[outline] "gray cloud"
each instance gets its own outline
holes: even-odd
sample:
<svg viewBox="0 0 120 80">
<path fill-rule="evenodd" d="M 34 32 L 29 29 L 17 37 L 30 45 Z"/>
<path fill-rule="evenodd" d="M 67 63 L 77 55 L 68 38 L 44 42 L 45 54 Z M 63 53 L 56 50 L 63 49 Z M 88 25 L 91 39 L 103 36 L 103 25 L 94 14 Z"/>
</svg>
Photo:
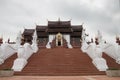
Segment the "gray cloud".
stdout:
<svg viewBox="0 0 120 80">
<path fill-rule="evenodd" d="M 7 38 L 8 38 L 7 34 L 13 39 L 11 40 L 15 40 L 15 36 L 17 36 L 13 34 L 16 33 L 20 30 L 23 30 L 23 27 L 28 28 L 35 28 L 35 23 L 40 24 L 47 24 L 47 19 L 52 20 L 57 20 L 59 16 L 62 20 L 67 20 L 72 19 L 72 24 L 82 24 L 84 21 L 84 27 L 88 29 L 88 33 L 90 33 L 94 35 L 97 31 L 99 29 L 103 32 L 106 37 L 115 36 L 115 34 L 119 34 L 120 32 L 120 27 L 119 29 L 120 22 L 119 24 L 120 18 L 120 7 L 118 3 L 118 0 L 78 0 L 22 0 L 24 1 L 18 0 L 0 0 L 0 27 L 1 27 L 0 31 L 0 35 L 5 34 L 4 36 L 7 36 L 7 37 L 4 37 L 6 41 Z M 10 33 L 12 34 L 9 34 Z"/>
<path fill-rule="evenodd" d="M 74 5 L 72 6 L 67 3 L 66 2 L 64 6 L 61 4 L 64 4 L 64 2 L 61 2 L 59 3 L 60 5 L 56 5 L 57 8 L 56 7 L 57 12 L 63 14 L 61 15 L 71 16 L 76 19 L 79 20 L 81 20 L 90 27 L 91 25 L 91 30 L 95 32 L 98 29 L 102 30 L 103 33 L 104 31 L 104 33 L 112 35 L 119 34 L 120 30 L 119 26 L 120 24 L 119 22 L 120 18 L 120 17 L 119 18 L 116 22 L 115 18 L 114 20 L 114 16 L 118 13 L 119 17 L 120 16 L 120 9 L 119 5 L 117 5 L 118 3 L 118 1 L 114 0 L 115 1 L 111 0 L 112 1 L 108 0 L 105 0 L 106 4 L 102 4 L 104 5 L 103 6 L 105 5 L 105 7 L 101 8 L 103 9 L 96 7 L 95 7 L 92 9 L 90 9 L 90 6 L 83 5 L 79 4 L 80 5 Z M 57 9 L 58 7 L 60 9 Z M 92 6 L 92 3 L 91 4 Z"/>
</svg>

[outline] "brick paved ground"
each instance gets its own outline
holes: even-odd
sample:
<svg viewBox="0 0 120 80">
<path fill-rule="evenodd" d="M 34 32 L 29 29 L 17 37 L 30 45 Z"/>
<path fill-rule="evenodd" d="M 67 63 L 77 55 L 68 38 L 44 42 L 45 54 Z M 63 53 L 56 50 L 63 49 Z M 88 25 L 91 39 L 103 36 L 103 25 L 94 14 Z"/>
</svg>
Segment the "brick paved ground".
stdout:
<svg viewBox="0 0 120 80">
<path fill-rule="evenodd" d="M 0 80 L 120 80 L 120 77 L 113 77 L 101 76 L 97 75 L 99 76 L 20 76 L 6 77 L 0 77 Z"/>
</svg>

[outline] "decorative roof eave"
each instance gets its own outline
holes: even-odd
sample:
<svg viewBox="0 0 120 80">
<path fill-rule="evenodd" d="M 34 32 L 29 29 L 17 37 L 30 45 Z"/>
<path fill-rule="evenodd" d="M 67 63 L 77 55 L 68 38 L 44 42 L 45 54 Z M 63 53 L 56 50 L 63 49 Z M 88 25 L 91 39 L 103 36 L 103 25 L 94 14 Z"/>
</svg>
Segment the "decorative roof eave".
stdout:
<svg viewBox="0 0 120 80">
<path fill-rule="evenodd" d="M 71 25 L 71 21 L 48 21 L 48 26 L 53 25 L 66 25 L 70 26 Z"/>
<path fill-rule="evenodd" d="M 70 28 L 68 29 L 48 29 L 47 32 L 67 32 L 71 33 L 72 31 L 72 29 Z"/>
<path fill-rule="evenodd" d="M 36 31 L 45 32 L 45 31 L 47 28 L 47 26 L 43 25 L 37 25 L 36 27 Z"/>
<path fill-rule="evenodd" d="M 33 34 L 35 30 L 33 29 L 25 29 L 23 33 L 24 35 L 27 34 Z"/>
<path fill-rule="evenodd" d="M 82 25 L 73 25 L 71 26 L 73 30 L 74 31 L 82 31 L 83 27 Z"/>
</svg>

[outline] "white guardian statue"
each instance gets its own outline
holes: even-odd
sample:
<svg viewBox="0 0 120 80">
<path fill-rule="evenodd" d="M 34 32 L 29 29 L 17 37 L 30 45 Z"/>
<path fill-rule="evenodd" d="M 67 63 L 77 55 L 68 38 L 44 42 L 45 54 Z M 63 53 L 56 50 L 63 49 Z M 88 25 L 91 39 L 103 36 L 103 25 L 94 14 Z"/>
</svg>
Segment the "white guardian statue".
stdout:
<svg viewBox="0 0 120 80">
<path fill-rule="evenodd" d="M 15 48 L 18 49 L 20 47 L 21 43 L 22 35 L 21 36 L 21 31 L 19 31 L 19 33 L 17 35 Z"/>
<path fill-rule="evenodd" d="M 31 45 L 35 53 L 38 51 L 37 38 L 37 34 L 35 29 L 33 36 L 32 45 Z"/>
</svg>

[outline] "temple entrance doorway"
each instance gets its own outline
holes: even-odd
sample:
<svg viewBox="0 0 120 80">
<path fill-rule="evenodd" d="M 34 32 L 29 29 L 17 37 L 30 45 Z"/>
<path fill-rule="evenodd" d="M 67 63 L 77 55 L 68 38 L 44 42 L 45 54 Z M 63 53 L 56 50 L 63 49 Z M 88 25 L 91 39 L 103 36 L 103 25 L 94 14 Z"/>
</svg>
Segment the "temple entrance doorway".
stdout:
<svg viewBox="0 0 120 80">
<path fill-rule="evenodd" d="M 63 40 L 62 35 L 63 34 L 60 33 L 56 34 L 56 46 L 62 46 L 63 44 Z"/>
<path fill-rule="evenodd" d="M 61 41 L 58 41 L 58 46 L 61 46 Z"/>
</svg>

